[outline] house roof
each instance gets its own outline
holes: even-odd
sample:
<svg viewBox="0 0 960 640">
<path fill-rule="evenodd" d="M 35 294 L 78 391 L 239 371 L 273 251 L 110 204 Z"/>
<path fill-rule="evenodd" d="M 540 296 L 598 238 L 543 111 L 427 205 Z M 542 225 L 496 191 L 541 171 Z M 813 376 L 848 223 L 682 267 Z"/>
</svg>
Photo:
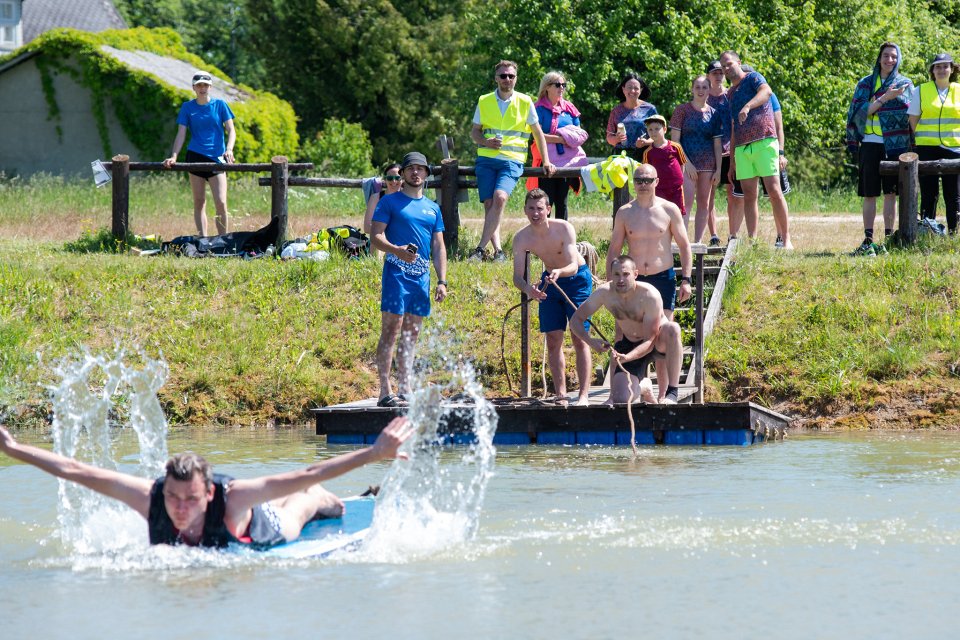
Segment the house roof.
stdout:
<svg viewBox="0 0 960 640">
<path fill-rule="evenodd" d="M 86 31 L 97 32 L 109 29 L 126 29 L 127 25 L 116 8 L 110 0 L 23 0 L 21 21 L 24 45 L 52 28 L 66 27 Z"/>
<path fill-rule="evenodd" d="M 179 89 L 192 90 L 192 76 L 201 71 L 209 73 L 206 69 L 199 69 L 187 62 L 141 50 L 131 51 L 117 49 L 108 45 L 101 45 L 100 50 L 113 57 L 129 67 L 149 73 L 162 81 Z M 210 94 L 211 98 L 218 98 L 228 102 L 241 102 L 250 96 L 234 85 L 211 74 L 213 82 Z"/>
</svg>

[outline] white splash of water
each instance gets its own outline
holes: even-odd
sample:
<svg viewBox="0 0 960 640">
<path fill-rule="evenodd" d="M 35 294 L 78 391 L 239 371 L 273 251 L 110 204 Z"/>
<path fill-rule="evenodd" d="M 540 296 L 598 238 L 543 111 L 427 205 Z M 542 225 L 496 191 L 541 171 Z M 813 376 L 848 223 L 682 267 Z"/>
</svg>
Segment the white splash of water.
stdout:
<svg viewBox="0 0 960 640">
<path fill-rule="evenodd" d="M 438 323 L 422 337 L 417 364 L 408 416 L 415 427 L 415 433 L 400 450 L 408 459 L 395 461 L 383 482 L 370 532 L 361 555 L 364 560 L 380 562 L 404 562 L 435 555 L 473 540 L 477 532 L 487 485 L 493 473 L 496 452 L 492 442 L 498 418 L 492 404 L 486 400 L 471 364 L 460 357 L 449 355 L 457 352 L 442 324 Z M 463 443 L 463 447 L 448 447 L 453 443 Z"/>
<path fill-rule="evenodd" d="M 140 368 L 128 363 L 128 354 L 120 348 L 111 354 L 94 355 L 86 348 L 77 359 L 66 358 L 57 363 L 53 371 L 59 381 L 49 387 L 54 412 L 53 429 L 54 452 L 105 469 L 118 470 L 115 442 L 119 428 L 128 427 L 136 433 L 139 445 L 136 467 L 123 472 L 147 478 L 161 475 L 167 455 L 166 439 L 167 423 L 156 394 L 166 380 L 169 371 L 165 362 L 139 354 Z M 60 480 L 58 508 L 59 536 L 65 547 L 81 554 L 95 554 L 133 548 L 140 550 L 147 545 L 147 534 L 142 517 L 120 503 L 74 483 Z M 117 406 L 127 415 L 127 424 L 117 424 Z"/>
</svg>

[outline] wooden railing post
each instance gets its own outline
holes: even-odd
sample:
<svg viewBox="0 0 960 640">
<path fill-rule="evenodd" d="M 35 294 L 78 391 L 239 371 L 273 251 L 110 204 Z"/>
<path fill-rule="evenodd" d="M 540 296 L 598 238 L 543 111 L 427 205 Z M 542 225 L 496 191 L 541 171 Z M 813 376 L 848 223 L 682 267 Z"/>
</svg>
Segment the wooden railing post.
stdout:
<svg viewBox="0 0 960 640">
<path fill-rule="evenodd" d="M 703 267 L 704 253 L 698 252 L 695 256 L 695 277 L 696 285 L 695 308 L 695 339 L 693 356 L 695 369 L 696 387 L 694 398 L 694 403 L 703 403 L 704 387 L 704 364 L 703 360 L 704 352 L 704 300 L 705 296 L 704 287 L 704 271 Z"/>
<path fill-rule="evenodd" d="M 913 152 L 906 152 L 899 156 L 898 188 L 899 192 L 899 233 L 902 246 L 910 246 L 915 242 L 917 234 L 918 212 L 918 155 Z"/>
<path fill-rule="evenodd" d="M 288 196 L 287 192 L 289 175 L 288 159 L 284 156 L 276 156 L 271 159 L 271 217 L 279 219 L 276 244 L 276 250 L 279 254 L 282 245 L 286 238 L 288 207 Z"/>
<path fill-rule="evenodd" d="M 112 178 L 112 233 L 115 240 L 125 242 L 129 231 L 129 184 L 130 166 L 129 155 L 117 155 L 112 158 L 111 168 Z"/>
<path fill-rule="evenodd" d="M 452 258 L 457 255 L 458 250 L 459 230 L 460 222 L 458 196 L 458 182 L 459 164 L 457 158 L 442 159 L 440 177 L 441 182 L 440 191 L 440 204 L 444 227 L 443 236 L 448 258 Z"/>
<path fill-rule="evenodd" d="M 624 185 L 623 187 L 614 188 L 612 202 L 613 200 L 612 225 L 618 210 L 630 201 L 630 194 L 628 186 Z"/>
<path fill-rule="evenodd" d="M 532 392 L 531 387 L 531 365 L 529 299 L 525 292 L 521 292 L 521 360 L 520 387 L 523 398 L 531 397 Z M 528 250 L 525 255 L 523 278 L 524 282 L 528 282 L 530 263 L 530 253 Z"/>
</svg>

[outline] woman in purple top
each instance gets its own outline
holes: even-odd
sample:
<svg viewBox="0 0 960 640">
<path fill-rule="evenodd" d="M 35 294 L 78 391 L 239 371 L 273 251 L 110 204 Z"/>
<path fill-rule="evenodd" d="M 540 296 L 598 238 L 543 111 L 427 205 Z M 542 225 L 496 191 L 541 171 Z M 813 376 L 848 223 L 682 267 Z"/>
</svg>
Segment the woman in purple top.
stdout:
<svg viewBox="0 0 960 640">
<path fill-rule="evenodd" d="M 693 80 L 691 89 L 692 101 L 680 105 L 676 108 L 670 121 L 671 139 L 681 144 L 691 164 L 696 170 L 696 175 L 686 175 L 684 182 L 684 201 L 689 211 L 695 197 L 696 203 L 696 212 L 693 241 L 699 243 L 710 220 L 709 211 L 709 198 L 714 186 L 719 184 L 722 153 L 721 122 L 714 108 L 706 103 L 710 90 L 710 82 L 706 75 L 700 75 Z M 715 221 L 710 228 L 712 238 L 716 236 Z"/>
<path fill-rule="evenodd" d="M 650 94 L 649 88 L 636 74 L 628 73 L 616 90 L 622 102 L 613 108 L 608 119 L 606 138 L 607 142 L 614 147 L 615 154 L 625 149 L 628 156 L 638 161 L 642 160 L 642 148 L 650 144 L 644 121 L 657 113 L 656 106 L 646 101 Z"/>
</svg>

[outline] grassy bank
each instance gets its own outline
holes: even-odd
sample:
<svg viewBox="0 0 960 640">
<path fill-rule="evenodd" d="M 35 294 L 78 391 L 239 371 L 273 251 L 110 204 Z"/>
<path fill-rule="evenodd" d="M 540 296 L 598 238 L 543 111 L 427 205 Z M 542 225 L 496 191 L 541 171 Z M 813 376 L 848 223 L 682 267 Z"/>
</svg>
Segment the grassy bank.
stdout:
<svg viewBox="0 0 960 640">
<path fill-rule="evenodd" d="M 303 421 L 310 407 L 367 397 L 376 393 L 375 349 L 379 330 L 379 264 L 372 260 L 356 262 L 334 259 L 324 263 L 154 258 L 64 252 L 60 246 L 5 242 L 0 247 L 0 399 L 15 424 L 42 421 L 48 410 L 41 385 L 47 383 L 52 359 L 77 353 L 83 345 L 99 351 L 120 345 L 167 359 L 171 377 L 160 394 L 172 423 L 256 424 Z M 944 240 L 910 251 L 873 259 L 855 259 L 838 252 L 773 252 L 762 243 L 743 252 L 731 278 L 722 319 L 708 344 L 708 395 L 714 399 L 750 399 L 821 425 L 957 425 L 960 360 L 960 318 L 957 314 L 960 243 Z M 451 292 L 431 323 L 448 353 L 462 353 L 474 360 L 484 385 L 494 395 L 508 392 L 500 363 L 500 334 L 503 312 L 518 300 L 509 282 L 510 265 L 453 263 L 450 270 Z M 507 354 L 515 381 L 519 371 L 516 313 L 508 329 Z M 539 370 L 540 346 L 534 343 L 534 371 Z M 610 316 L 602 315 L 601 328 L 612 331 Z"/>
<path fill-rule="evenodd" d="M 0 342 L 0 404 L 16 423 L 42 422 L 48 413 L 42 385 L 48 381 L 51 361 L 82 349 L 142 348 L 150 356 L 162 355 L 170 365 L 170 378 L 161 395 L 173 423 L 255 424 L 302 421 L 310 407 L 367 397 L 377 392 L 374 355 L 379 329 L 379 263 L 332 260 L 324 263 L 216 260 L 198 261 L 70 252 L 63 249 L 82 235 L 109 226 L 109 193 L 82 182 L 39 177 L 27 183 L 0 181 Z M 956 424 L 958 352 L 956 281 L 960 248 L 954 239 L 942 239 L 914 250 L 869 260 L 846 256 L 860 239 L 859 202 L 848 191 L 818 195 L 797 190 L 790 195 L 795 254 L 774 253 L 768 248 L 773 232 L 769 214 L 761 216 L 761 242 L 742 254 L 730 282 L 723 317 L 708 345 L 708 395 L 715 399 L 751 399 L 823 426 Z M 449 339 L 447 350 L 472 357 L 489 392 L 500 395 L 508 392 L 499 359 L 502 314 L 517 301 L 508 265 L 450 264 L 451 295 L 430 324 Z M 193 232 L 187 184 L 172 175 L 137 179 L 130 214 L 134 231 L 172 237 Z M 293 235 L 336 223 L 360 224 L 359 194 L 351 190 L 303 190 L 290 201 Z M 268 191 L 247 180 L 230 185 L 235 228 L 258 228 L 267 220 Z M 592 195 L 572 199 L 572 220 L 583 238 L 603 248 L 609 236 L 609 204 Z M 462 243 L 469 247 L 480 231 L 479 203 L 464 205 Z M 507 356 L 515 381 L 519 370 L 516 313 L 507 332 Z M 516 195 L 503 225 L 507 240 L 523 221 Z M 534 371 L 539 370 L 541 349 L 534 344 Z M 605 315 L 600 323 L 609 333 L 611 322 Z"/>
</svg>

